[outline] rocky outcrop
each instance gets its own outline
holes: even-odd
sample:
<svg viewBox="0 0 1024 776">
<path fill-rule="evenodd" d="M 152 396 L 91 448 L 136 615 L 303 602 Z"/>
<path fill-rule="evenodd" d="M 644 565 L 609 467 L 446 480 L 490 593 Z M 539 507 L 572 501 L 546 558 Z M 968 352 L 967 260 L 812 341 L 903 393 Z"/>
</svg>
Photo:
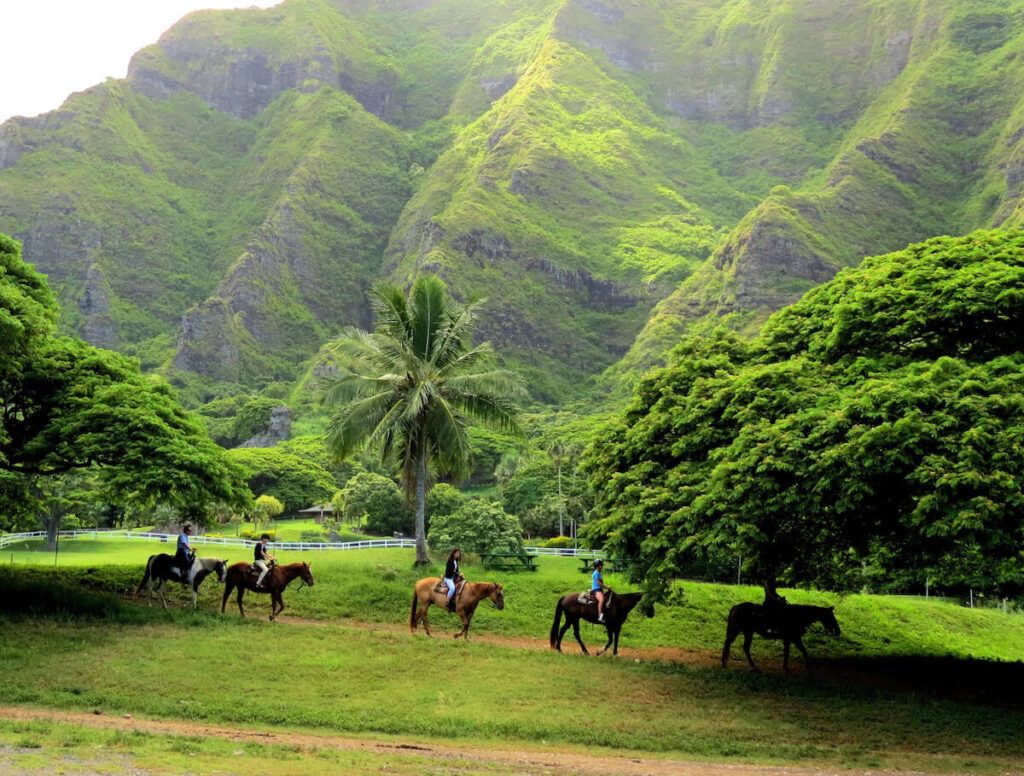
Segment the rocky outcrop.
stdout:
<svg viewBox="0 0 1024 776">
<path fill-rule="evenodd" d="M 271 447 L 290 438 L 291 433 L 292 411 L 288 406 L 280 405 L 271 411 L 268 427 L 264 432 L 255 435 L 241 444 L 240 447 L 246 448 L 259 447 Z"/>
<path fill-rule="evenodd" d="M 83 339 L 98 347 L 114 349 L 118 343 L 116 324 L 110 314 L 110 295 L 103 273 L 98 264 L 92 264 L 87 271 L 83 293 L 79 303 L 79 309 L 85 319 L 80 329 Z"/>
<path fill-rule="evenodd" d="M 236 322 L 230 306 L 222 299 L 213 297 L 192 308 L 183 316 L 176 343 L 176 350 L 173 362 L 175 367 L 184 371 L 202 374 L 224 381 L 238 381 L 241 376 L 241 344 L 238 340 Z"/>
<path fill-rule="evenodd" d="M 256 116 L 287 89 L 316 90 L 324 85 L 345 90 L 358 100 L 368 112 L 386 121 L 393 120 L 398 84 L 393 75 L 382 72 L 379 76 L 368 79 L 347 71 L 344 59 L 325 53 L 274 60 L 266 51 L 254 48 L 235 48 L 204 36 L 193 37 L 179 32 L 164 37 L 156 45 L 138 52 L 129 63 L 128 80 L 137 91 L 150 97 L 164 100 L 179 91 L 190 91 L 215 108 L 235 116 L 246 118 Z"/>
</svg>

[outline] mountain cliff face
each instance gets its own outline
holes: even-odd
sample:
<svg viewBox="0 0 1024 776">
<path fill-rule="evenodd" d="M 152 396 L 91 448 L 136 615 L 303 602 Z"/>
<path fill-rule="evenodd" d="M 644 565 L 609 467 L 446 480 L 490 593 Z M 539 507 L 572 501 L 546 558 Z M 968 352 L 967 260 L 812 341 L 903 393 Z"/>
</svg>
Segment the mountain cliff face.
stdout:
<svg viewBox="0 0 1024 776">
<path fill-rule="evenodd" d="M 0 229 L 24 241 L 25 256 L 47 274 L 63 299 L 64 326 L 97 344 L 122 350 L 190 385 L 249 384 L 292 378 L 320 344 L 346 324 L 369 325 L 367 286 L 384 275 L 402 281 L 427 270 L 447 278 L 458 295 L 491 298 L 484 334 L 529 377 L 536 396 L 551 398 L 605 370 L 613 384 L 659 361 L 684 329 L 710 316 L 728 315 L 748 328 L 848 263 L 928 236 L 1024 222 L 1024 10 L 1009 0 L 672 0 L 288 0 L 273 9 L 192 13 L 133 59 L 128 76 L 74 95 L 58 110 L 35 119 L 13 119 L 0 126 Z"/>
</svg>

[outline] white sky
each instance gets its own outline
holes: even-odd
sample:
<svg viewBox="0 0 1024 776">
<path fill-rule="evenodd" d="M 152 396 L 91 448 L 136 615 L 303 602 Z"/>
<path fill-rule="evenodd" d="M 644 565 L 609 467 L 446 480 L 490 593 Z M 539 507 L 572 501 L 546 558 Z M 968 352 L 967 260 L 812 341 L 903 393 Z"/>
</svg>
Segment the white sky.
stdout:
<svg viewBox="0 0 1024 776">
<path fill-rule="evenodd" d="M 281 0 L 0 0 L 0 123 L 12 115 L 31 116 L 58 108 L 68 95 L 103 81 L 108 77 L 124 78 L 132 53 L 154 42 L 176 21 L 191 11 L 208 8 L 270 7 Z"/>
</svg>

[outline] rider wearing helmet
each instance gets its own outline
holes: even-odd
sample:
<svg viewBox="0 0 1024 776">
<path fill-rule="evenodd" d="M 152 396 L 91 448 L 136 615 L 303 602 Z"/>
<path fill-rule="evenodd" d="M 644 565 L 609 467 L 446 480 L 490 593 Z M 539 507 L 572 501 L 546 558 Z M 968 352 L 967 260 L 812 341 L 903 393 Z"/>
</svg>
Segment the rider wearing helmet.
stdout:
<svg viewBox="0 0 1024 776">
<path fill-rule="evenodd" d="M 256 583 L 256 588 L 263 588 L 263 581 L 269 570 L 269 561 L 275 560 L 274 556 L 270 555 L 267 551 L 266 546 L 270 539 L 270 535 L 265 533 L 260 536 L 260 541 L 255 545 L 253 566 L 261 571 Z"/>
<path fill-rule="evenodd" d="M 597 559 L 593 565 L 594 570 L 592 574 L 592 586 L 591 590 L 592 594 L 597 600 L 598 612 L 598 622 L 604 622 L 604 614 L 603 609 L 605 597 L 604 592 L 603 568 L 604 564 L 603 559 Z"/>
<path fill-rule="evenodd" d="M 459 571 L 459 562 L 462 556 L 460 548 L 454 548 L 450 553 L 447 560 L 444 576 L 444 582 L 448 589 L 447 596 L 447 608 L 449 612 L 455 612 L 455 599 L 456 585 L 458 580 L 461 575 Z"/>
<path fill-rule="evenodd" d="M 195 558 L 194 553 L 190 545 L 189 538 L 193 530 L 191 524 L 187 523 L 183 525 L 177 541 L 175 560 L 175 565 L 179 570 L 180 580 L 185 581 L 193 563 Z"/>
</svg>

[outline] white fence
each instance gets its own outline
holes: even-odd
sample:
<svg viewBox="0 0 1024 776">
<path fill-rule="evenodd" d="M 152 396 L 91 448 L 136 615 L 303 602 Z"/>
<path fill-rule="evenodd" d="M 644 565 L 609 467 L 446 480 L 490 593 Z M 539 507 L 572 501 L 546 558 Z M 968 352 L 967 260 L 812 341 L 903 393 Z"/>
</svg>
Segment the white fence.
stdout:
<svg viewBox="0 0 1024 776">
<path fill-rule="evenodd" d="M 415 548 L 415 540 L 406 538 L 398 539 L 381 538 L 354 542 L 273 542 L 273 549 L 281 550 L 311 551 L 398 548 Z M 59 539 L 108 539 L 157 542 L 175 544 L 177 535 L 164 533 L 111 530 L 71 530 L 59 532 Z M 230 537 L 199 536 L 190 537 L 190 544 L 253 548 L 256 542 L 252 540 Z M 604 555 L 599 551 L 586 549 L 562 548 L 525 547 L 526 551 L 533 554 L 592 558 Z M 22 542 L 46 538 L 46 531 L 35 531 L 0 535 L 0 549 Z"/>
</svg>

